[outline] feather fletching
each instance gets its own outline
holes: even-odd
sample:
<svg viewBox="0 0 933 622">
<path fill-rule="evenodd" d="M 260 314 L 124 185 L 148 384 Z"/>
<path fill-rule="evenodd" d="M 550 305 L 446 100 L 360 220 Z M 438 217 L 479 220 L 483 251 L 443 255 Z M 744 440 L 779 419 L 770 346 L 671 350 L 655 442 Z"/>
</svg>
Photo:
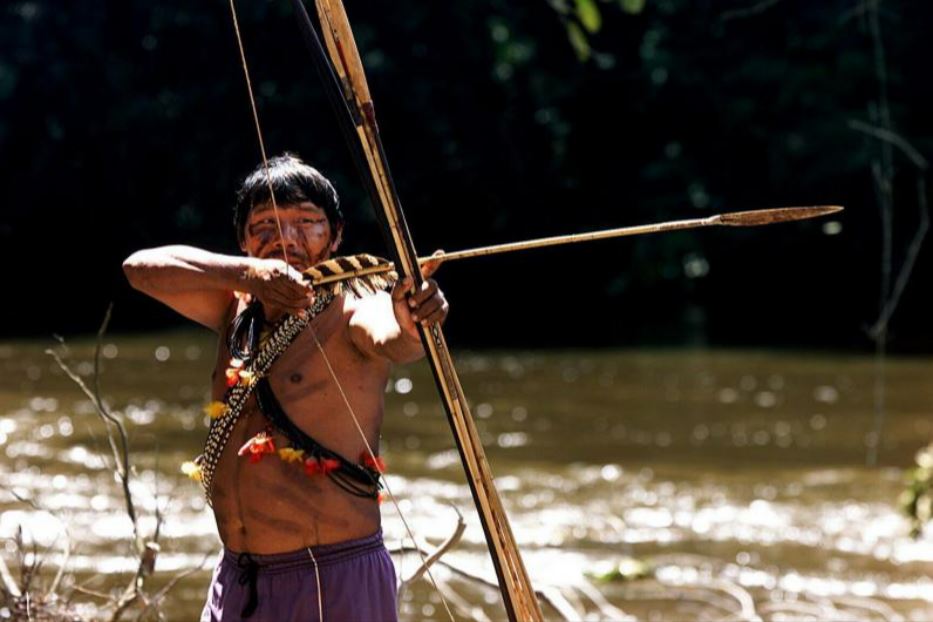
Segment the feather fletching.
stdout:
<svg viewBox="0 0 933 622">
<path fill-rule="evenodd" d="M 309 279 L 314 288 L 337 295 L 348 290 L 358 297 L 391 287 L 398 278 L 393 263 L 385 259 L 367 254 L 358 254 L 349 256 L 333 258 L 319 263 L 304 271 L 304 275 Z"/>
</svg>

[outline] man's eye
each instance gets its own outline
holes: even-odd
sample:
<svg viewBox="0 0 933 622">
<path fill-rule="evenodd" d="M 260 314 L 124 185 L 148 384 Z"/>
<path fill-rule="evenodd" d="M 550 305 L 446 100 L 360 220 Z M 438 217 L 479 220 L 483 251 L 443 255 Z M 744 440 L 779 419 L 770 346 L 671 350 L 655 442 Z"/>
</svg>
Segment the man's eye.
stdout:
<svg viewBox="0 0 933 622">
<path fill-rule="evenodd" d="M 326 221 L 324 220 L 326 219 L 309 219 L 307 218 L 302 220 L 303 225 L 304 224 L 313 225 L 321 224 Z"/>
<path fill-rule="evenodd" d="M 255 232 L 263 232 L 268 230 L 274 228 L 274 221 L 270 219 L 264 219 L 252 222 L 249 226 L 250 231 Z"/>
</svg>

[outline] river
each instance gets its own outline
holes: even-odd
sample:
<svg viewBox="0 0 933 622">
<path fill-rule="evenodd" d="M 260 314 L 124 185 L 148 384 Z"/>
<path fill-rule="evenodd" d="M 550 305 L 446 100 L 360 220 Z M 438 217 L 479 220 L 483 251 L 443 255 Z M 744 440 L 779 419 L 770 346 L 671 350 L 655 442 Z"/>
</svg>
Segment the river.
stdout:
<svg viewBox="0 0 933 622">
<path fill-rule="evenodd" d="M 828 353 L 676 350 L 463 352 L 455 358 L 532 583 L 587 619 L 629 616 L 650 621 L 741 618 L 839 620 L 933 620 L 933 536 L 913 540 L 896 503 L 915 452 L 933 438 L 933 358 L 890 359 L 887 364 L 887 407 L 878 468 L 865 468 L 866 442 L 874 420 L 872 357 Z M 82 339 L 61 343 L 0 342 L 0 535 L 6 539 L 4 558 L 16 574 L 14 537 L 20 527 L 44 560 L 42 577 L 54 576 L 66 538 L 72 545 L 66 568 L 87 589 L 101 592 L 123 584 L 135 566 L 128 541 L 132 533 L 119 488 L 106 461 L 106 436 L 91 404 L 44 350 L 56 347 L 83 378 L 91 379 L 94 340 Z M 204 566 L 178 582 L 162 606 L 168 620 L 196 620 L 220 541 L 198 485 L 181 475 L 178 466 L 198 453 L 205 431 L 204 404 L 215 342 L 209 334 L 187 331 L 104 338 L 100 384 L 109 407 L 127 422 L 135 468 L 133 491 L 144 535 L 152 530 L 157 505 L 164 515 L 154 583 L 160 586 L 179 571 Z M 388 483 L 416 536 L 436 545 L 454 530 L 458 509 L 467 524 L 463 539 L 433 571 L 458 619 L 504 619 L 498 592 L 464 576 L 494 577 L 464 476 L 427 367 L 421 363 L 395 369 L 387 390 L 382 452 L 389 466 Z M 403 620 L 448 620 L 438 594 L 423 580 L 400 594 Z M 649 578 L 604 582 L 592 578 L 632 559 L 646 563 Z M 405 531 L 392 502 L 382 504 L 387 546 L 399 547 Z M 418 568 L 413 555 L 395 556 L 403 576 Z M 545 604 L 546 618 L 559 619 L 555 610 Z"/>
</svg>

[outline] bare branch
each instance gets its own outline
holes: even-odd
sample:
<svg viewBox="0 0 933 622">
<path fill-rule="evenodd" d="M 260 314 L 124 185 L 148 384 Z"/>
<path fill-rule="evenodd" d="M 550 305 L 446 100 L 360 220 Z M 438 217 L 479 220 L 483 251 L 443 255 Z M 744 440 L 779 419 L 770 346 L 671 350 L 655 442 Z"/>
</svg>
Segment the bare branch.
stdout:
<svg viewBox="0 0 933 622">
<path fill-rule="evenodd" d="M 564 593 L 556 587 L 552 586 L 544 586 L 537 591 L 545 597 L 544 599 L 558 612 L 563 620 L 580 620 L 585 612 L 580 611 L 569 601 Z"/>
<path fill-rule="evenodd" d="M 876 321 L 869 330 L 869 334 L 874 338 L 887 328 L 891 317 L 899 304 L 902 295 L 907 285 L 918 256 L 930 226 L 930 220 L 926 195 L 926 185 L 925 180 L 922 176 L 917 179 L 918 190 L 919 218 L 919 225 L 908 247 L 905 258 L 896 280 L 891 294 Z"/>
<path fill-rule="evenodd" d="M 153 595 L 148 601 L 136 618 L 139 622 L 148 613 L 157 607 L 168 594 L 180 581 L 193 574 L 203 569 L 204 565 L 213 554 L 207 553 L 197 565 L 178 573 L 172 577 L 165 586 Z"/>
<path fill-rule="evenodd" d="M 422 577 L 432 564 L 439 560 L 441 556 L 451 549 L 459 542 L 466 527 L 462 514 L 455 506 L 454 509 L 457 514 L 457 523 L 455 528 L 451 535 L 425 559 L 423 563 L 406 579 L 402 580 L 399 587 L 399 593 L 403 591 L 412 583 Z"/>
<path fill-rule="evenodd" d="M 722 13 L 719 18 L 721 22 L 724 22 L 737 19 L 743 19 L 755 16 L 762 13 L 778 4 L 780 0 L 760 0 L 759 2 L 744 8 L 728 10 Z"/>
<path fill-rule="evenodd" d="M 869 611 L 874 613 L 881 617 L 885 622 L 904 622 L 904 617 L 893 609 L 885 602 L 873 599 L 850 596 L 839 596 L 833 598 L 834 601 L 846 606 Z"/>
<path fill-rule="evenodd" d="M 121 423 L 98 402 L 95 396 L 87 386 L 79 375 L 68 366 L 54 350 L 46 350 L 47 354 L 51 356 L 62 370 L 93 402 L 99 415 L 106 422 L 115 422 L 121 432 L 121 437 L 125 438 L 125 431 Z M 128 513 L 133 524 L 134 534 L 138 535 L 135 509 L 129 491 L 128 480 L 130 475 L 121 468 L 123 463 L 119 456 L 120 451 L 117 447 L 114 439 L 108 428 L 108 436 L 116 462 L 114 469 L 122 481 L 127 504 Z"/>
<path fill-rule="evenodd" d="M 87 588 L 80 585 L 76 585 L 78 586 L 74 586 L 73 590 L 79 593 L 103 599 L 109 602 L 113 600 L 113 595 Z"/>
<path fill-rule="evenodd" d="M 465 569 L 443 559 L 438 558 L 435 563 L 447 568 L 456 575 L 472 582 L 477 583 L 498 591 L 499 585 L 495 578 L 486 577 L 474 572 Z M 557 599 L 551 590 L 536 589 L 535 594 L 542 601 L 553 607 L 555 611 L 562 612 L 566 610 L 565 599 Z M 402 545 L 389 549 L 389 553 L 418 553 L 423 556 L 427 556 L 433 553 L 422 548 L 406 545 Z M 573 620 L 579 619 L 579 614 L 567 619 Z"/>
<path fill-rule="evenodd" d="M 604 596 L 601 591 L 587 581 L 584 581 L 574 586 L 590 599 L 599 610 L 600 616 L 604 619 L 618 620 L 620 621 L 635 620 L 635 618 L 610 603 Z"/>
<path fill-rule="evenodd" d="M 67 523 L 63 520 L 59 519 L 62 529 L 61 533 L 64 537 L 63 552 L 62 550 L 63 557 L 58 570 L 50 586 L 47 591 L 47 595 L 55 594 L 62 579 L 71 553 L 71 537 Z M 5 489 L 7 493 L 14 497 L 16 500 L 29 506 L 35 511 L 44 512 L 54 516 L 55 514 L 44 508 L 33 500 L 22 496 L 12 489 Z M 5 566 L 0 571 L 1 576 Z"/>
<path fill-rule="evenodd" d="M 20 588 L 2 557 L 0 557 L 0 579 L 2 582 L 5 590 L 12 598 L 20 598 L 22 595 Z"/>
<path fill-rule="evenodd" d="M 919 151 L 908 142 L 904 137 L 889 129 L 875 126 L 857 119 L 849 119 L 848 126 L 852 129 L 866 134 L 897 147 L 916 167 L 924 171 L 928 169 L 928 162 Z"/>
<path fill-rule="evenodd" d="M 130 489 L 130 478 L 128 436 L 122 421 L 110 413 L 100 394 L 99 375 L 99 362 L 103 336 L 111 318 L 112 302 L 108 307 L 97 335 L 97 342 L 95 352 L 94 375 L 93 379 L 95 390 L 91 390 L 79 375 L 66 364 L 58 353 L 50 349 L 45 352 L 53 357 L 59 367 L 82 391 L 93 403 L 98 414 L 104 422 L 115 463 L 115 470 L 121 481 L 127 513 L 132 524 L 137 553 L 142 553 L 142 547 L 138 526 L 137 514 Z M 111 425 L 115 427 L 119 436 L 119 447 L 111 429 Z"/>
</svg>

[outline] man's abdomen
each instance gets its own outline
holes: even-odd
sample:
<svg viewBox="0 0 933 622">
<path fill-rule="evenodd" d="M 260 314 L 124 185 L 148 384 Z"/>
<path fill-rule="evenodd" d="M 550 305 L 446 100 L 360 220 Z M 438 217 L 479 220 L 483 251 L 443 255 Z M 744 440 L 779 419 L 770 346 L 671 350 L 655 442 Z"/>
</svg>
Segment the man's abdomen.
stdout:
<svg viewBox="0 0 933 622">
<path fill-rule="evenodd" d="M 266 454 L 255 464 L 235 453 L 241 445 L 235 439 L 248 438 L 263 428 L 252 431 L 253 425 L 247 425 L 243 437 L 235 432 L 220 462 L 215 479 L 212 501 L 220 535 L 226 547 L 235 551 L 265 554 L 281 553 L 313 545 L 328 544 L 367 536 L 377 531 L 380 525 L 379 505 L 375 499 L 356 497 L 337 487 L 326 475 L 318 473 L 307 475 L 303 463 L 287 463 L 276 454 Z M 273 436 L 274 441 L 284 441 L 280 436 Z"/>
</svg>

